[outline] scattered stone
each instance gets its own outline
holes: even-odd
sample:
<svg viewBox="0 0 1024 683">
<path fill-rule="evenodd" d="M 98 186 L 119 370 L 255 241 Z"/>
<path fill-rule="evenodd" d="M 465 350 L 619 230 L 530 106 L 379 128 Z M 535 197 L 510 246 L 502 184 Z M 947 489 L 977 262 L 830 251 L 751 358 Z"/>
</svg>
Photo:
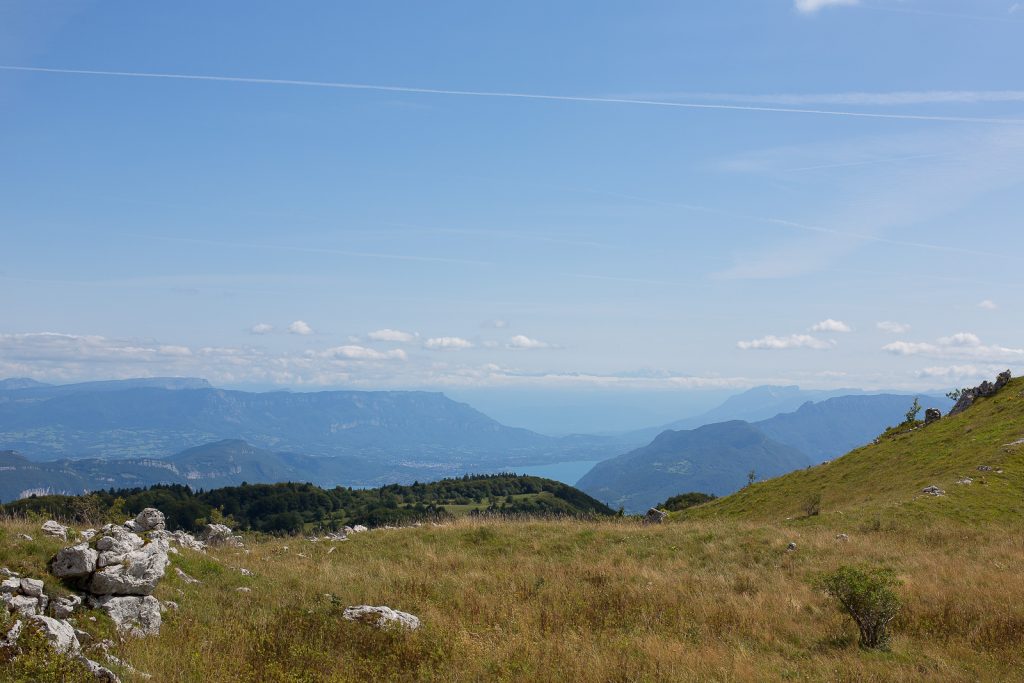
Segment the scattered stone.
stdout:
<svg viewBox="0 0 1024 683">
<path fill-rule="evenodd" d="M 418 629 L 421 623 L 419 618 L 411 614 L 395 610 L 385 606 L 364 606 L 354 606 L 346 608 L 343 613 L 343 618 L 350 621 L 356 621 L 380 628 L 397 627 L 412 630 Z"/>
<path fill-rule="evenodd" d="M 654 508 L 650 508 L 643 518 L 643 524 L 662 524 L 669 514 L 667 512 Z"/>
<path fill-rule="evenodd" d="M 351 533 L 358 533 L 367 532 L 369 529 L 365 526 L 356 524 L 351 529 Z"/>
<path fill-rule="evenodd" d="M 76 628 L 74 630 L 77 639 L 82 646 L 86 646 L 92 643 L 94 639 L 92 635 L 86 631 Z"/>
<path fill-rule="evenodd" d="M 99 554 L 95 549 L 90 548 L 86 542 L 77 545 L 66 547 L 57 553 L 51 563 L 51 572 L 59 578 L 80 578 L 87 577 L 96 570 Z"/>
<path fill-rule="evenodd" d="M 162 611 L 168 611 L 166 610 L 174 611 L 179 611 L 179 606 L 177 602 L 169 600 L 162 602 Z"/>
<path fill-rule="evenodd" d="M 41 615 L 31 616 L 32 621 L 37 624 L 51 645 L 56 651 L 67 654 L 77 654 L 81 649 L 73 628 L 68 622 Z"/>
<path fill-rule="evenodd" d="M 2 567 L 4 568 L 0 568 L 0 574 L 9 577 L 16 577 L 20 575 L 16 572 L 14 572 L 6 567 Z"/>
<path fill-rule="evenodd" d="M 242 536 L 233 535 L 232 529 L 222 524 L 207 524 L 202 532 L 201 537 L 208 545 L 224 545 L 232 547 L 243 547 Z"/>
<path fill-rule="evenodd" d="M 137 530 L 137 526 L 134 519 L 124 521 L 123 527 L 133 532 Z"/>
<path fill-rule="evenodd" d="M 969 485 L 973 483 L 973 479 L 969 477 L 965 477 L 956 481 L 956 484 L 961 485 Z"/>
<path fill-rule="evenodd" d="M 42 580 L 27 578 L 20 578 L 20 590 L 23 595 L 38 598 L 43 595 L 44 582 Z"/>
<path fill-rule="evenodd" d="M 179 567 L 175 567 L 174 569 L 177 576 L 181 578 L 186 584 L 197 584 L 201 583 L 201 581 L 189 575 L 181 569 Z"/>
<path fill-rule="evenodd" d="M 925 412 L 925 424 L 930 424 L 941 419 L 942 415 L 941 410 L 934 408 L 928 408 Z"/>
<path fill-rule="evenodd" d="M 0 582 L 0 593 L 15 594 L 19 592 L 20 590 L 21 581 L 19 577 L 13 576 Z"/>
<path fill-rule="evenodd" d="M 63 540 L 67 540 L 67 536 L 68 528 L 53 520 L 45 521 L 41 527 L 44 534 L 62 539 Z"/>
<path fill-rule="evenodd" d="M 992 471 L 994 469 L 990 466 L 986 465 L 982 465 L 977 467 L 978 472 L 979 471 L 984 472 Z"/>
<path fill-rule="evenodd" d="M 134 519 L 135 526 L 134 530 L 138 532 L 157 531 L 162 531 L 166 529 L 166 523 L 165 516 L 162 512 L 155 508 L 144 508 Z"/>
<path fill-rule="evenodd" d="M 945 495 L 945 491 L 934 485 L 923 488 L 922 493 L 933 496 L 941 496 Z"/>
<path fill-rule="evenodd" d="M 251 592 L 251 588 L 247 587 L 237 587 L 235 590 L 238 592 L 248 593 Z"/>
<path fill-rule="evenodd" d="M 7 633 L 3 639 L 0 639 L 0 650 L 10 650 L 16 647 L 18 641 L 23 627 L 23 622 L 18 619 Z"/>
<path fill-rule="evenodd" d="M 786 549 L 786 552 L 795 552 L 797 549 L 797 544 L 794 542 L 789 542 Z"/>
<path fill-rule="evenodd" d="M 847 533 L 841 533 L 836 535 L 836 540 L 838 540 L 842 542 L 848 542 L 850 539 Z"/>
<path fill-rule="evenodd" d="M 159 601 L 151 595 L 141 596 L 125 596 L 101 595 L 90 600 L 93 606 L 102 609 L 108 613 L 120 632 L 136 637 L 144 637 L 158 634 L 162 622 Z"/>
<path fill-rule="evenodd" d="M 33 537 L 27 534 L 23 533 L 22 533 L 17 536 L 22 540 L 29 541 L 33 541 Z"/>
<path fill-rule="evenodd" d="M 38 598 L 21 595 L 16 595 L 7 599 L 8 609 L 21 615 L 28 617 L 38 615 L 40 611 L 40 602 Z"/>
<path fill-rule="evenodd" d="M 88 669 L 95 679 L 109 683 L 120 683 L 120 679 L 113 671 L 82 655 L 77 659 Z"/>
<path fill-rule="evenodd" d="M 86 529 L 79 532 L 79 534 L 83 540 L 88 541 L 92 539 L 97 533 L 97 530 L 90 528 L 91 529 Z"/>
<path fill-rule="evenodd" d="M 254 576 L 254 574 L 251 570 L 244 568 L 240 568 L 239 570 L 242 575 L 245 576 Z"/>
<path fill-rule="evenodd" d="M 50 608 L 51 615 L 60 619 L 66 619 L 72 616 L 76 607 L 80 605 L 82 601 L 80 597 L 76 596 L 60 597 L 55 598 L 51 601 Z"/>
</svg>

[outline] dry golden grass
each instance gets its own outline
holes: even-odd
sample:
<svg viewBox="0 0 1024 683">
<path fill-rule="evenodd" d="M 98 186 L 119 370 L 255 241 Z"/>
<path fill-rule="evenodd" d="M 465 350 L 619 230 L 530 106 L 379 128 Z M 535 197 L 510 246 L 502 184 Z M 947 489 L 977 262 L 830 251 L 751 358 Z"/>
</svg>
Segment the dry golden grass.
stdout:
<svg viewBox="0 0 1024 683">
<path fill-rule="evenodd" d="M 646 528 L 631 522 L 476 522 L 466 519 L 449 526 L 372 531 L 335 544 L 293 538 L 250 540 L 248 552 L 224 548 L 205 556 L 186 551 L 173 562 L 204 583 L 187 586 L 171 571 L 158 589 L 159 598 L 177 600 L 181 611 L 168 614 L 160 637 L 121 644 L 118 654 L 158 682 L 169 681 L 825 681 L 1024 681 L 1024 586 L 1018 571 L 1024 564 L 1024 537 L 1017 531 L 990 527 L 980 530 L 950 522 L 873 532 L 815 524 L 778 527 L 706 519 Z M 892 652 L 880 653 L 859 650 L 852 623 L 810 584 L 816 574 L 856 561 L 893 567 L 901 577 L 904 608 L 896 623 Z M 383 604 L 421 616 L 425 626 L 416 633 L 384 632 L 340 619 L 343 607 L 357 604 Z M 10 545 L 23 523 L 6 522 L 0 544 Z M 851 535 L 848 543 L 834 539 L 839 531 Z M 797 552 L 784 551 L 789 541 L 797 542 Z"/>
</svg>

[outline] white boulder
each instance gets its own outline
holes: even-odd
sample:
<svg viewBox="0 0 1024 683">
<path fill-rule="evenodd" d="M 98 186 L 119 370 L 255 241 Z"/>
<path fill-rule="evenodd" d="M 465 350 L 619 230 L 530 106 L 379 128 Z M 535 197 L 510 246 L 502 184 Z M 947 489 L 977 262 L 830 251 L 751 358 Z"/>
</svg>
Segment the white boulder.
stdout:
<svg viewBox="0 0 1024 683">
<path fill-rule="evenodd" d="M 24 595 L 36 598 L 43 596 L 44 581 L 30 578 L 22 578 L 20 581 L 20 592 Z"/>
<path fill-rule="evenodd" d="M 91 599 L 94 606 L 106 611 L 121 633 L 138 637 L 144 637 L 158 634 L 162 623 L 159 601 L 152 596 L 117 596 L 106 595 L 97 597 Z"/>
<path fill-rule="evenodd" d="M 80 646 L 72 626 L 66 621 L 40 615 L 35 615 L 30 618 L 40 629 L 49 641 L 52 647 L 59 652 L 69 654 L 77 654 L 80 650 Z"/>
<path fill-rule="evenodd" d="M 48 520 L 40 527 L 44 534 L 62 539 L 63 540 L 67 540 L 67 536 L 68 528 L 53 520 Z"/>
<path fill-rule="evenodd" d="M 344 619 L 364 623 L 380 628 L 398 627 L 410 630 L 418 629 L 421 624 L 419 618 L 411 614 L 395 610 L 386 606 L 373 606 L 363 605 L 349 607 L 345 609 L 342 615 Z"/>
<path fill-rule="evenodd" d="M 89 547 L 87 543 L 82 543 L 77 545 L 66 547 L 57 553 L 51 562 L 51 572 L 59 578 L 80 578 L 88 576 L 96 569 L 99 555 L 98 551 Z"/>
<path fill-rule="evenodd" d="M 97 567 L 104 567 L 109 565 L 120 564 L 129 553 L 142 547 L 146 542 L 136 534 L 122 527 L 108 524 L 101 532 L 102 536 L 96 543 L 96 548 L 99 552 Z"/>
</svg>

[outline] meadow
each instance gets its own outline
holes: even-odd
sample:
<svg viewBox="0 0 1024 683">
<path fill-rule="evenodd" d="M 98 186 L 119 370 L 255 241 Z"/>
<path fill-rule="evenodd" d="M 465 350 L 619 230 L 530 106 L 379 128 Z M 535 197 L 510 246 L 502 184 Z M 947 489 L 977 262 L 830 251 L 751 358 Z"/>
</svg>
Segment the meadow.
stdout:
<svg viewBox="0 0 1024 683">
<path fill-rule="evenodd" d="M 764 681 L 963 681 L 1024 679 L 1024 586 L 1017 569 L 1024 564 L 1024 541 L 1018 531 L 991 526 L 980 530 L 947 520 L 925 525 L 850 528 L 818 519 L 768 525 L 732 520 L 691 520 L 646 527 L 630 519 L 605 521 L 483 521 L 464 518 L 447 525 L 371 531 L 334 543 L 296 538 L 250 537 L 245 549 L 215 549 L 205 555 L 185 550 L 172 561 L 201 584 L 187 584 L 170 569 L 155 595 L 181 607 L 167 613 L 159 637 L 118 643 L 116 654 L 157 681 Z M 893 568 L 900 578 L 903 603 L 889 653 L 859 649 L 853 623 L 813 583 L 816 576 L 850 562 Z M 42 577 L 44 560 L 62 544 L 57 540 L 20 541 L 16 534 L 38 532 L 38 523 L 7 519 L 0 527 L 0 565 Z M 345 606 L 358 604 L 386 605 L 418 615 L 425 625 L 417 632 L 381 631 L 340 618 Z M 79 616 L 79 626 L 111 634 L 104 614 L 93 624 Z"/>
</svg>

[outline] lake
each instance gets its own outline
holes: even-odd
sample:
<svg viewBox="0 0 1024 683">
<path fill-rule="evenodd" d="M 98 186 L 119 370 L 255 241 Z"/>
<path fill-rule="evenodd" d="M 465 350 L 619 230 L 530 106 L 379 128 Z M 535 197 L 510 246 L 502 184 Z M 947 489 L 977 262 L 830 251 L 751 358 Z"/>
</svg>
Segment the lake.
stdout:
<svg viewBox="0 0 1024 683">
<path fill-rule="evenodd" d="M 526 466 L 515 468 L 515 473 L 548 478 L 574 486 L 593 466 L 602 461 L 570 461 L 545 465 Z"/>
</svg>

